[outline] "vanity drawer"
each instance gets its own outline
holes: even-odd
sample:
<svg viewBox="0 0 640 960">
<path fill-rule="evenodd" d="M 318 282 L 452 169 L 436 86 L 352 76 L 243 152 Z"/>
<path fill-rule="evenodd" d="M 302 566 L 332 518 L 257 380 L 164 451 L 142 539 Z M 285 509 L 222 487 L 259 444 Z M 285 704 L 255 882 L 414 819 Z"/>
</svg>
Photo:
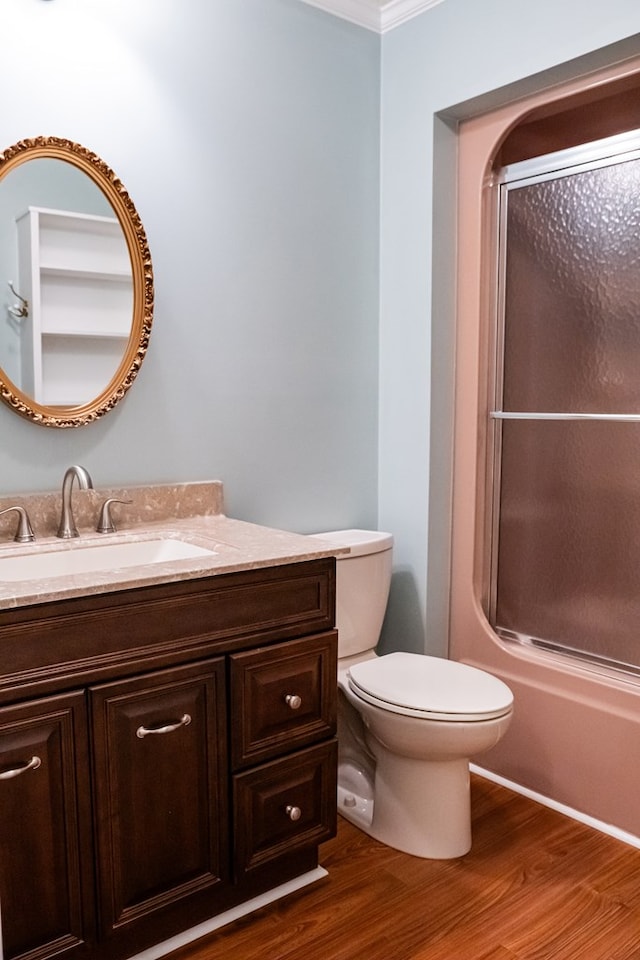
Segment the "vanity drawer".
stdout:
<svg viewBox="0 0 640 960">
<path fill-rule="evenodd" d="M 231 734 L 232 769 L 238 769 L 279 755 L 334 735 L 336 731 L 337 637 L 335 630 L 321 635 L 288 642 L 230 656 Z"/>
<path fill-rule="evenodd" d="M 237 775 L 233 779 L 233 802 L 235 823 L 242 826 L 236 834 L 235 868 L 236 880 L 260 868 L 266 863 L 308 846 L 314 846 L 334 836 L 336 831 L 337 741 L 334 739 Z"/>
</svg>

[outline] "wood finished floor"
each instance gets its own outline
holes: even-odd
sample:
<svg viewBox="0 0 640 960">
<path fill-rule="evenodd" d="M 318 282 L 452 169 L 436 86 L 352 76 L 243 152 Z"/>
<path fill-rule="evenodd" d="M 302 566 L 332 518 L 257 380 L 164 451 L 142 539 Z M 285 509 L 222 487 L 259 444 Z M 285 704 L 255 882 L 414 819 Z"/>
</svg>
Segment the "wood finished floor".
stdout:
<svg viewBox="0 0 640 960">
<path fill-rule="evenodd" d="M 432 960 L 640 960 L 640 851 L 595 831 L 489 781 L 476 777 L 472 778 L 473 846 L 469 855 L 454 861 L 426 861 L 386 848 L 340 818 L 337 838 L 322 846 L 320 862 L 329 872 L 329 877 L 172 955 L 171 960 Z"/>
</svg>

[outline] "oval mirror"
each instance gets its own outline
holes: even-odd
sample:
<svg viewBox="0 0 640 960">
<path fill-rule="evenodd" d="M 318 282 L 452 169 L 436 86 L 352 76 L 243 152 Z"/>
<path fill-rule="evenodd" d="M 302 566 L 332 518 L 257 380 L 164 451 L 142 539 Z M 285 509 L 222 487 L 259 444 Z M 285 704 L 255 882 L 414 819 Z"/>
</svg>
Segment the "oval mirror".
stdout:
<svg viewBox="0 0 640 960">
<path fill-rule="evenodd" d="M 151 258 L 142 223 L 127 192 L 112 170 L 95 154 L 72 141 L 51 137 L 40 137 L 19 142 L 0 153 L 0 396 L 15 412 L 43 426 L 76 427 L 95 421 L 114 407 L 132 385 L 147 350 L 153 314 L 153 275 Z"/>
</svg>

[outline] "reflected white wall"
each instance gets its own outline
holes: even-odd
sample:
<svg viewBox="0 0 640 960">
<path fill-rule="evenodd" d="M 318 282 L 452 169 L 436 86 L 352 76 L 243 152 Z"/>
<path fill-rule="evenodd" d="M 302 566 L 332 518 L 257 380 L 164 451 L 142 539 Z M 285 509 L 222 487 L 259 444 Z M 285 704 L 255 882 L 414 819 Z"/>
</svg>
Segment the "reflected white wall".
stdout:
<svg viewBox="0 0 640 960">
<path fill-rule="evenodd" d="M 17 220 L 31 207 L 80 212 L 113 217 L 113 212 L 106 198 L 88 176 L 64 161 L 43 158 L 19 165 L 0 181 L 0 365 L 5 373 L 19 388 L 24 389 L 21 375 L 22 349 L 24 345 L 24 325 L 14 312 L 23 305 L 11 291 L 10 284 L 19 295 L 26 299 L 18 281 L 19 271 Z"/>
</svg>

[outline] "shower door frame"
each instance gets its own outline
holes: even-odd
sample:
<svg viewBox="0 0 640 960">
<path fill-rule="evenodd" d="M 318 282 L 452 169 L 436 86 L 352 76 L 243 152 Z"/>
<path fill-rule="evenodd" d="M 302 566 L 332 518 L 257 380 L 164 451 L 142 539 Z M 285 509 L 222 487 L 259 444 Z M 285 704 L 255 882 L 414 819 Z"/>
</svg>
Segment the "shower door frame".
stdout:
<svg viewBox="0 0 640 960">
<path fill-rule="evenodd" d="M 639 675 L 640 664 L 623 663 L 586 650 L 578 649 L 553 640 L 502 627 L 497 622 L 498 564 L 501 492 L 502 424 L 506 421 L 581 421 L 640 422 L 640 414 L 605 413 L 505 411 L 503 400 L 505 360 L 506 288 L 508 244 L 508 204 L 511 191 L 627 162 L 640 161 L 640 129 L 613 136 L 508 165 L 500 170 L 495 182 L 496 204 L 495 221 L 497 225 L 496 318 L 492 351 L 494 355 L 492 384 L 490 389 L 494 406 L 489 410 L 487 479 L 488 539 L 487 575 L 484 601 L 490 623 L 498 636 L 505 640 L 525 644 L 574 658 L 604 669 L 613 669 Z"/>
</svg>

